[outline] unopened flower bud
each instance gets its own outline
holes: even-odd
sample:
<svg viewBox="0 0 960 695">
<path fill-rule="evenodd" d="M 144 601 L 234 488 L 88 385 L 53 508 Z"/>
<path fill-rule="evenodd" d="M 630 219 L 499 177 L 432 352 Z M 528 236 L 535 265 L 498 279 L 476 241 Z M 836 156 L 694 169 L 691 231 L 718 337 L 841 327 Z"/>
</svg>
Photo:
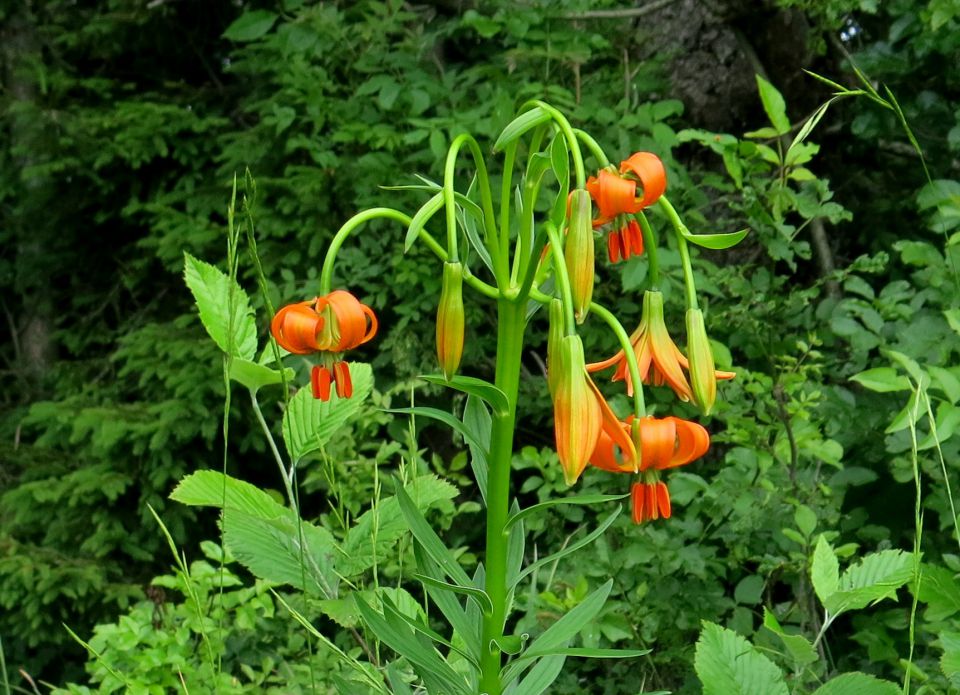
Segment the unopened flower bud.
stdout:
<svg viewBox="0 0 960 695">
<path fill-rule="evenodd" d="M 556 383 L 554 395 L 554 417 L 556 446 L 566 483 L 571 486 L 579 478 L 596 446 L 602 426 L 602 410 L 585 369 L 583 345 L 579 336 L 569 335 L 562 338 L 556 350 Z"/>
<path fill-rule="evenodd" d="M 705 329 L 704 319 L 700 309 L 688 309 L 686 314 L 687 346 L 689 365 L 690 383 L 693 400 L 705 415 L 709 415 L 716 401 L 717 387 L 713 353 Z"/>
<path fill-rule="evenodd" d="M 549 391 L 552 397 L 555 393 L 560 369 L 561 371 L 559 352 L 561 341 L 565 335 L 563 303 L 559 298 L 553 298 L 549 306 L 549 325 L 547 343 L 547 379 Z"/>
<path fill-rule="evenodd" d="M 594 282 L 594 237 L 593 232 L 591 199 L 587 190 L 579 189 L 572 192 L 570 198 L 570 215 L 566 240 L 564 247 L 564 254 L 572 292 L 576 320 L 579 324 L 585 320 L 592 297 Z"/>
<path fill-rule="evenodd" d="M 460 262 L 446 262 L 444 266 L 441 296 L 438 309 L 436 328 L 436 342 L 438 359 L 445 377 L 448 381 L 455 375 L 459 367 L 463 351 L 465 326 L 464 307 L 462 298 L 463 270 Z"/>
</svg>

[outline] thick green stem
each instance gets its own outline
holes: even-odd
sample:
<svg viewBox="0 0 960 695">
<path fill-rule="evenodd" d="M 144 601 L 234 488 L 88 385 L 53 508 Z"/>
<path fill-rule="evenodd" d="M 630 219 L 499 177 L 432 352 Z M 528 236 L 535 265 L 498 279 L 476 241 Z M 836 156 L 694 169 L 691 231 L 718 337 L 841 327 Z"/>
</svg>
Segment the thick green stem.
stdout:
<svg viewBox="0 0 960 695">
<path fill-rule="evenodd" d="M 488 476 L 485 571 L 485 589 L 493 605 L 493 612 L 484 616 L 481 635 L 480 692 L 490 695 L 501 695 L 502 685 L 500 679 L 501 653 L 492 641 L 502 636 L 506 617 L 507 590 L 507 536 L 504 530 L 509 511 L 510 499 L 510 477 L 521 361 L 525 324 L 526 297 L 508 298 L 502 297 L 498 302 L 498 336 L 495 384 L 507 396 L 508 408 L 506 412 L 493 414 Z"/>
</svg>

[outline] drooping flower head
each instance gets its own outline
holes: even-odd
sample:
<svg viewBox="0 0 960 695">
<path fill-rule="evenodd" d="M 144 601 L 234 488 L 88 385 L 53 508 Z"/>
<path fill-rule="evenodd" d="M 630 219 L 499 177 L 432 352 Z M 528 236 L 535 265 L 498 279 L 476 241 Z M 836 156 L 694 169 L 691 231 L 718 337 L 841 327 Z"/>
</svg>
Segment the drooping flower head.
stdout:
<svg viewBox="0 0 960 695">
<path fill-rule="evenodd" d="M 335 385 L 338 396 L 346 398 L 352 396 L 352 384 L 348 364 L 338 359 L 341 353 L 368 342 L 376 333 L 378 325 L 374 312 L 348 292 L 341 290 L 336 290 L 322 297 L 295 304 L 285 306 L 278 311 L 271 322 L 271 333 L 281 347 L 294 354 L 307 354 L 318 352 L 322 354 L 323 364 L 314 366 L 310 376 L 314 398 L 329 400 L 331 383 Z"/>
<path fill-rule="evenodd" d="M 583 471 L 596 447 L 600 437 L 604 436 L 619 447 L 623 457 L 635 465 L 636 451 L 630 438 L 620 427 L 620 423 L 599 391 L 586 372 L 582 341 L 577 335 L 568 335 L 561 338 L 549 353 L 548 378 L 553 390 L 555 440 L 558 455 L 567 485 L 575 483 Z"/>
<path fill-rule="evenodd" d="M 684 372 L 689 366 L 689 362 L 673 341 L 665 324 L 662 292 L 649 290 L 644 293 L 643 309 L 640 324 L 630 337 L 643 383 L 657 385 L 668 384 L 682 401 L 687 402 L 693 398 L 693 392 Z M 615 381 L 626 380 L 628 395 L 633 393 L 633 385 L 624 352 L 621 350 L 610 358 L 587 366 L 588 372 L 594 372 L 616 365 L 616 369 L 612 378 Z M 731 372 L 714 371 L 715 379 L 729 379 L 736 375 Z"/>
<path fill-rule="evenodd" d="M 667 486 L 660 479 L 660 471 L 688 464 L 704 455 L 709 448 L 709 433 L 698 423 L 674 417 L 660 418 L 646 417 L 635 420 L 632 416 L 620 424 L 621 431 L 630 434 L 636 450 L 640 452 L 638 470 L 629 459 L 631 453 L 624 456 L 615 440 L 602 431 L 590 460 L 591 465 L 606 471 L 624 473 L 640 473 L 640 481 L 634 483 L 631 490 L 633 521 L 637 523 L 671 516 L 671 507 Z"/>
<path fill-rule="evenodd" d="M 595 228 L 609 225 L 607 238 L 608 258 L 612 264 L 643 253 L 644 248 L 641 229 L 632 216 L 655 202 L 666 190 L 666 173 L 660 158 L 649 152 L 637 152 L 621 162 L 619 173 L 609 169 L 601 169 L 595 177 L 590 177 L 587 183 L 587 189 L 599 209 L 599 216 L 592 222 Z"/>
</svg>

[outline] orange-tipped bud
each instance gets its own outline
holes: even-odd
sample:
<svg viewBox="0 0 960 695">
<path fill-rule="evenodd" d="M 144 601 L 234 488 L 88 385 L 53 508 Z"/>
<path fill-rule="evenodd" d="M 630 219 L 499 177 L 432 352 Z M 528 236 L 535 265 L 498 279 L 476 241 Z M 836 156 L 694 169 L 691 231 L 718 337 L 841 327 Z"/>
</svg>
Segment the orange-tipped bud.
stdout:
<svg viewBox="0 0 960 695">
<path fill-rule="evenodd" d="M 716 401 L 717 388 L 713 354 L 705 328 L 704 319 L 702 313 L 699 309 L 689 309 L 686 314 L 687 348 L 691 389 L 694 401 L 704 415 L 709 415 Z"/>
<path fill-rule="evenodd" d="M 563 337 L 556 351 L 553 365 L 549 365 L 548 369 L 555 370 L 554 417 L 556 447 L 566 482 L 569 486 L 575 483 L 584 469 L 596 445 L 601 431 L 603 415 L 601 407 L 586 371 L 583 345 L 578 335 Z"/>
<path fill-rule="evenodd" d="M 579 189 L 572 192 L 570 196 L 570 211 L 568 231 L 564 248 L 564 254 L 572 292 L 576 322 L 581 323 L 585 320 L 593 294 L 594 278 L 594 240 L 592 222 L 592 208 L 590 194 L 585 190 Z"/>
<path fill-rule="evenodd" d="M 547 375 L 548 387 L 552 398 L 555 394 L 560 371 L 559 352 L 561 342 L 565 335 L 564 314 L 562 300 L 553 297 L 549 306 L 549 324 L 547 344 Z"/>
<path fill-rule="evenodd" d="M 446 379 L 452 379 L 459 367 L 463 352 L 465 327 L 464 308 L 462 296 L 463 270 L 460 262 L 446 262 L 444 266 L 441 296 L 438 309 L 436 328 L 436 344 L 439 363 Z"/>
</svg>

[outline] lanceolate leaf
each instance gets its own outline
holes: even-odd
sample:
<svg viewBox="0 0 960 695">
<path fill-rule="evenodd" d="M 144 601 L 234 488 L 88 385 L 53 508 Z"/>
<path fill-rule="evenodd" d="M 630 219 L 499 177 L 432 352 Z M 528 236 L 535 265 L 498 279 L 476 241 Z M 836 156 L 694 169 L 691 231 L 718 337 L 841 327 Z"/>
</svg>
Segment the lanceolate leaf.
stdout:
<svg viewBox="0 0 960 695">
<path fill-rule="evenodd" d="M 783 98 L 779 91 L 770 83 L 759 75 L 756 75 L 756 80 L 759 90 L 761 101 L 768 118 L 778 134 L 783 135 L 790 131 L 790 123 L 786 113 L 786 106 Z"/>
<path fill-rule="evenodd" d="M 487 452 L 489 451 L 492 423 L 492 419 L 481 398 L 473 396 L 468 396 L 463 418 L 464 428 L 471 433 L 471 438 L 467 440 L 471 455 L 470 462 L 482 498 L 486 504 L 486 495 L 488 471 Z M 470 442 L 476 441 L 477 445 Z"/>
<path fill-rule="evenodd" d="M 419 209 L 412 219 L 407 231 L 404 244 L 404 253 L 406 253 L 414 244 L 419 234 L 432 217 L 443 207 L 443 192 L 436 194 L 426 203 Z"/>
<path fill-rule="evenodd" d="M 616 495 L 591 494 L 552 499 L 518 511 L 510 516 L 507 521 L 505 526 L 505 530 L 509 530 L 512 525 L 529 517 L 536 514 L 545 509 L 553 506 L 569 504 L 574 505 L 591 505 L 600 504 L 611 501 L 621 500 L 629 496 L 629 494 Z"/>
<path fill-rule="evenodd" d="M 491 405 L 495 413 L 505 414 L 509 407 L 507 398 L 503 391 L 489 382 L 478 378 L 458 375 L 448 381 L 443 375 L 422 375 L 421 378 L 431 383 L 447 386 L 454 389 L 482 399 Z"/>
<path fill-rule="evenodd" d="M 202 322 L 208 333 L 222 351 L 247 360 L 253 360 L 257 349 L 256 329 L 248 297 L 239 285 L 214 266 L 185 253 L 184 279 L 194 297 Z M 233 308 L 232 317 L 230 311 L 231 301 Z"/>
<path fill-rule="evenodd" d="M 705 248 L 716 250 L 726 249 L 736 245 L 746 237 L 749 232 L 749 228 L 732 233 L 700 234 L 684 233 L 684 238 L 689 242 Z"/>
<path fill-rule="evenodd" d="M 463 586 L 432 578 L 432 577 L 420 574 L 415 574 L 416 579 L 437 589 L 465 595 L 474 600 L 485 614 L 490 614 L 493 610 L 493 606 L 490 598 L 483 590 L 470 586 Z"/>
<path fill-rule="evenodd" d="M 548 122 L 551 118 L 550 114 L 545 111 L 542 107 L 537 106 L 525 112 L 516 118 L 504 128 L 494 145 L 494 150 L 498 151 L 521 136 L 528 131 L 537 126 Z"/>
<path fill-rule="evenodd" d="M 524 679 L 520 681 L 516 690 L 511 692 L 515 695 L 540 695 L 546 691 L 561 673 L 566 659 L 564 655 L 555 655 L 541 658 L 533 667 Z"/>
<path fill-rule="evenodd" d="M 824 603 L 829 596 L 836 592 L 839 586 L 839 564 L 832 547 L 821 534 L 815 547 L 811 567 L 811 577 L 814 589 L 820 601 Z"/>
<path fill-rule="evenodd" d="M 397 414 L 407 414 L 418 415 L 434 419 L 444 423 L 463 436 L 466 442 L 470 445 L 483 448 L 479 441 L 474 437 L 474 433 L 460 420 L 448 412 L 434 408 L 424 407 L 410 407 L 404 408 L 388 409 L 386 412 Z"/>
<path fill-rule="evenodd" d="M 617 506 L 613 513 L 604 520 L 596 529 L 586 536 L 578 541 L 569 545 L 557 552 L 538 560 L 527 567 L 520 573 L 516 580 L 515 584 L 519 583 L 527 576 L 541 567 L 547 564 L 552 563 L 576 551 L 592 542 L 601 535 L 613 522 L 622 511 L 621 507 Z"/>
<path fill-rule="evenodd" d="M 296 463 L 308 454 L 321 449 L 331 438 L 360 408 L 372 389 L 372 370 L 368 364 L 352 362 L 349 366 L 353 384 L 353 393 L 351 397 L 341 399 L 332 392 L 329 402 L 314 398 L 309 388 L 301 388 L 289 402 L 283 417 L 282 427 L 283 437 L 292 460 Z"/>
<path fill-rule="evenodd" d="M 461 586 L 468 586 L 471 581 L 448 548 L 443 543 L 425 519 L 403 488 L 398 486 L 396 496 L 404 516 L 414 536 L 422 545 L 427 554 L 437 563 L 444 573 Z"/>
</svg>

